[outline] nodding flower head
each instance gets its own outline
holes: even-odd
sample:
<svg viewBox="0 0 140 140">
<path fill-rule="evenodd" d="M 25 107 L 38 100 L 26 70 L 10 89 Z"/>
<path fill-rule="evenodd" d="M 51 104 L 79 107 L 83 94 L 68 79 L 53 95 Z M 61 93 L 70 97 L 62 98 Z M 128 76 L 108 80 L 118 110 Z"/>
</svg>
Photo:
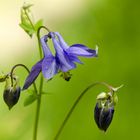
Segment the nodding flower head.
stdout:
<svg viewBox="0 0 140 140">
<path fill-rule="evenodd" d="M 21 88 L 20 87 L 18 81 L 18 77 L 17 76 L 13 78 L 14 81 L 12 82 L 14 82 L 12 86 L 10 77 L 7 77 L 6 80 L 6 84 L 3 94 L 3 98 L 5 102 L 9 108 L 10 109 L 18 102 L 20 95 Z"/>
<path fill-rule="evenodd" d="M 88 48 L 84 45 L 80 44 L 75 44 L 69 47 L 62 37 L 58 32 L 50 32 L 50 34 L 52 38 L 53 44 L 56 51 L 56 58 L 58 62 L 59 68 L 62 72 L 66 72 L 72 69 L 76 68 L 76 66 L 75 62 L 82 63 L 78 58 L 78 56 L 89 57 L 96 57 L 97 55 L 97 50 L 93 50 Z"/>
<path fill-rule="evenodd" d="M 112 94 L 111 92 L 107 93 L 101 92 L 103 93 L 100 93 L 97 97 L 97 101 L 94 111 L 94 118 L 97 125 L 99 129 L 104 130 L 102 131 L 106 131 L 109 126 L 111 123 L 113 118 L 114 112 L 114 108 L 118 98 L 117 99 L 117 95 L 113 92 Z"/>
<path fill-rule="evenodd" d="M 102 131 L 106 131 L 110 124 L 113 118 L 114 111 L 114 107 L 113 106 L 111 107 L 105 108 L 107 107 L 102 107 L 98 104 L 100 103 L 96 103 L 95 109 L 94 112 L 94 118 L 97 125 L 99 129 L 104 130 Z"/>
<path fill-rule="evenodd" d="M 37 62 L 32 68 L 30 73 L 27 77 L 24 84 L 23 89 L 27 89 L 36 79 L 41 71 L 42 71 L 44 77 L 49 80 L 50 79 L 59 72 L 65 73 L 63 74 L 64 76 L 65 74 L 64 79 L 66 79 L 68 82 L 70 78 L 70 75 L 66 75 L 71 70 L 75 68 L 76 68 L 76 66 L 75 62 L 82 63 L 79 59 L 78 56 L 89 57 L 96 57 L 97 55 L 97 49 L 95 50 L 90 49 L 85 46 L 81 44 L 75 44 L 69 47 L 64 40 L 61 35 L 57 32 L 50 32 L 49 34 L 42 37 L 41 40 L 41 44 L 44 55 L 44 58 Z M 48 38 L 51 39 L 52 39 L 53 45 L 55 49 L 55 55 L 53 55 L 49 48 L 48 43 L 47 45 Z"/>
</svg>

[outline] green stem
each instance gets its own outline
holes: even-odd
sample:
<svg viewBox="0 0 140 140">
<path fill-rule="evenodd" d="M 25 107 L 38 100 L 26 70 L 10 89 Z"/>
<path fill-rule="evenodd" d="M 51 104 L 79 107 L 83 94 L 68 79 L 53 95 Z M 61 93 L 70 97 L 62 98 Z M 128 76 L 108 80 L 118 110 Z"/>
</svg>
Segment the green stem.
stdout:
<svg viewBox="0 0 140 140">
<path fill-rule="evenodd" d="M 29 74 L 30 72 L 28 68 L 26 68 L 28 67 L 23 64 L 16 64 L 16 65 L 12 67 L 10 74 L 11 78 L 11 84 L 13 87 L 13 76 L 14 70 L 18 67 L 22 67 L 26 69 Z M 34 88 L 36 95 L 37 93 L 37 88 L 35 83 L 33 83 Z"/>
<path fill-rule="evenodd" d="M 98 82 L 94 83 L 90 85 L 82 92 L 81 93 L 77 98 L 70 109 L 66 116 L 59 129 L 57 132 L 56 137 L 55 135 L 54 140 L 58 140 L 59 137 L 62 131 L 68 120 L 72 114 L 77 105 L 82 98 L 88 90 L 97 85 L 102 85 L 106 86 L 112 93 L 112 87 L 109 85 L 103 82 Z"/>
<path fill-rule="evenodd" d="M 33 140 L 37 140 L 37 133 L 38 129 L 39 117 L 40 113 L 41 99 L 41 95 L 43 83 L 43 79 L 41 75 L 40 84 L 39 91 L 37 95 L 38 95 L 37 101 L 36 112 L 35 117 L 35 121 L 33 133 Z M 40 38 L 39 31 L 37 35 L 39 49 L 40 59 L 42 58 L 42 54 L 41 47 Z M 33 29 L 35 29 L 34 25 L 31 20 L 27 12 L 25 11 L 27 10 L 24 10 L 27 17 Z"/>
<path fill-rule="evenodd" d="M 40 81 L 39 90 L 38 94 L 37 103 L 36 110 L 35 121 L 33 135 L 33 140 L 37 140 L 38 125 L 39 121 L 40 112 L 41 102 L 42 93 L 43 85 L 43 77 L 41 74 Z M 44 26 L 42 26 L 38 29 L 37 34 L 37 36 L 39 49 L 40 59 L 42 58 L 42 53 L 40 39 L 40 30 L 43 28 L 48 29 Z"/>
<path fill-rule="evenodd" d="M 33 140 L 37 140 L 38 125 L 39 121 L 40 112 L 41 100 L 41 95 L 43 83 L 43 79 L 42 76 L 41 76 L 39 89 L 37 101 L 36 112 L 35 116 L 35 120 L 33 134 Z M 39 32 L 37 35 L 38 43 L 40 58 L 41 60 L 42 57 L 42 53 L 41 48 L 40 37 Z M 26 11 L 25 9 L 25 13 L 33 29 L 35 29 L 35 28 L 27 12 Z"/>
<path fill-rule="evenodd" d="M 28 11 L 27 13 L 25 8 L 24 11 L 31 25 L 34 30 L 35 30 L 34 24 L 32 22 L 28 14 Z"/>
<path fill-rule="evenodd" d="M 42 96 L 41 92 L 42 94 L 43 83 L 43 79 L 42 74 L 40 80 L 40 84 L 39 91 L 37 101 L 36 111 L 35 120 L 34 131 L 33 136 L 33 140 L 37 140 L 37 136 L 38 126 L 40 113 L 41 99 L 41 94 Z"/>
<path fill-rule="evenodd" d="M 38 125 L 39 121 L 40 112 L 41 100 L 41 96 L 43 85 L 43 79 L 41 75 L 40 81 L 39 92 L 38 93 L 37 104 L 36 109 L 35 120 L 33 134 L 33 140 L 37 140 Z M 40 41 L 40 33 L 39 35 L 40 31 L 40 29 L 37 34 L 38 44 L 39 49 L 40 59 L 42 58 L 41 44 Z M 27 12 L 26 11 L 25 9 L 25 13 L 33 29 L 35 29 L 35 28 Z"/>
<path fill-rule="evenodd" d="M 41 74 L 40 80 L 39 91 L 37 95 L 38 95 L 37 101 L 36 112 L 35 117 L 35 121 L 33 135 L 33 140 L 37 140 L 37 135 L 38 127 L 40 112 L 41 102 L 41 98 L 43 86 L 43 78 Z M 40 39 L 40 30 L 43 28 L 47 30 L 49 33 L 50 31 L 47 27 L 43 26 L 40 26 L 37 31 L 36 37 L 37 35 L 38 45 L 39 49 L 40 59 L 42 59 L 42 51 Z M 26 12 L 26 9 L 24 10 L 27 17 L 33 29 L 35 30 L 34 24 L 32 22 L 28 14 L 28 12 Z"/>
</svg>

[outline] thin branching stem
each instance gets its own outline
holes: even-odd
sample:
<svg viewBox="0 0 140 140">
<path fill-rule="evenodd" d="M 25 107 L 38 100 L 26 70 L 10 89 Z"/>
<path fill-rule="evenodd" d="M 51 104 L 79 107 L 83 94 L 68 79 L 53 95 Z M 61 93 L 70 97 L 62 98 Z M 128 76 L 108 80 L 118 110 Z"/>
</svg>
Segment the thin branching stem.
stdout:
<svg viewBox="0 0 140 140">
<path fill-rule="evenodd" d="M 40 110 L 41 102 L 41 98 L 43 86 L 43 76 L 41 75 L 40 79 L 40 83 L 39 88 L 37 94 L 38 98 L 37 99 L 37 104 L 36 108 L 35 121 L 33 133 L 33 140 L 37 140 L 38 125 L 39 121 Z M 37 29 L 36 36 L 38 41 L 38 45 L 40 58 L 41 60 L 43 56 L 42 55 L 42 48 L 40 40 L 41 36 L 40 38 L 40 33 L 41 29 L 44 29 L 48 31 L 46 32 L 50 32 L 50 31 L 47 27 L 43 26 L 41 26 Z M 36 31 L 34 24 L 31 19 L 27 11 L 25 11 L 27 10 L 23 8 L 23 9 L 28 20 L 34 31 Z M 11 79 L 12 81 L 12 76 Z M 12 82 L 13 84 L 13 81 Z"/>
<path fill-rule="evenodd" d="M 73 112 L 76 107 L 85 94 L 86 92 L 87 94 L 87 91 L 91 89 L 93 87 L 97 85 L 103 85 L 107 87 L 111 93 L 112 92 L 113 92 L 112 88 L 113 89 L 111 86 L 104 82 L 97 82 L 95 83 L 94 83 L 90 85 L 85 89 L 84 89 L 82 93 L 81 91 L 81 93 L 77 98 L 73 104 L 69 111 L 66 115 L 66 116 L 63 121 L 58 131 L 57 132 L 57 133 L 54 138 L 54 140 L 58 140 L 59 137 L 66 124 Z"/>
<path fill-rule="evenodd" d="M 41 102 L 41 98 L 43 86 L 43 78 L 41 74 L 40 81 L 39 90 L 37 95 L 38 95 L 37 101 L 36 112 L 35 117 L 35 121 L 33 135 L 33 140 L 37 140 L 38 125 L 39 121 L 40 110 Z M 47 27 L 43 26 L 40 26 L 37 31 L 36 36 L 37 36 L 38 44 L 39 51 L 40 59 L 42 59 L 42 50 L 41 46 L 42 48 L 40 40 L 41 36 L 40 38 L 40 33 L 41 29 L 44 29 L 48 31 L 49 33 L 50 31 Z M 26 9 L 24 10 L 27 17 L 33 29 L 35 30 L 35 27 L 33 23 L 28 14 L 28 12 L 26 12 Z"/>
<path fill-rule="evenodd" d="M 13 66 L 10 73 L 11 80 L 11 84 L 13 87 L 13 78 L 14 70 L 18 67 L 24 67 L 22 68 L 26 69 L 27 72 L 30 73 L 30 70 L 27 68 L 28 67 L 23 64 L 17 64 Z M 36 95 L 38 92 L 37 93 L 37 88 L 35 82 L 33 84 Z"/>
</svg>

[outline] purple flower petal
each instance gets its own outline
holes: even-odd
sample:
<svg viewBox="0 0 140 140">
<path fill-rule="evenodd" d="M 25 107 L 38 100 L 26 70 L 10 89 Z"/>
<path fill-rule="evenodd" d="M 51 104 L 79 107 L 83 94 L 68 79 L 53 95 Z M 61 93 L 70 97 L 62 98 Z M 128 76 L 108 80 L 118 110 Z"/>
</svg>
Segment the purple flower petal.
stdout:
<svg viewBox="0 0 140 140">
<path fill-rule="evenodd" d="M 97 51 L 95 50 L 90 49 L 85 46 L 81 44 L 75 44 L 73 45 L 67 49 L 68 54 L 71 55 L 81 56 L 88 57 L 93 57 L 97 56 Z"/>
<path fill-rule="evenodd" d="M 64 40 L 62 36 L 57 32 L 55 32 L 55 34 L 58 38 L 60 46 L 65 50 L 69 48 L 69 47 L 65 41 Z"/>
<path fill-rule="evenodd" d="M 60 69 L 64 72 L 66 72 L 70 70 L 75 68 L 76 66 L 70 59 L 68 55 L 60 45 L 59 43 L 61 42 L 59 42 L 54 38 L 56 37 L 52 37 L 53 42 L 56 52 L 56 57 L 59 63 L 59 65 Z"/>
<path fill-rule="evenodd" d="M 76 47 L 83 48 L 85 50 L 90 49 L 88 47 L 82 44 L 74 44 L 69 47 Z"/>
<path fill-rule="evenodd" d="M 80 60 L 77 56 L 73 55 L 69 55 L 70 60 L 74 62 L 76 62 L 82 64 L 84 63 L 80 61 Z"/>
<path fill-rule="evenodd" d="M 57 64 L 54 56 L 48 56 L 50 57 L 46 57 L 43 59 L 42 66 L 42 72 L 45 78 L 49 79 L 53 77 L 58 71 L 58 65 Z"/>
<path fill-rule="evenodd" d="M 41 60 L 34 65 L 31 70 L 31 71 L 27 77 L 24 84 L 23 89 L 24 90 L 28 88 L 36 79 L 41 71 L 42 67 L 42 60 L 44 59 Z"/>
<path fill-rule="evenodd" d="M 75 63 L 72 62 L 75 62 L 71 59 L 73 58 L 70 58 L 64 51 L 63 54 L 59 55 L 61 54 L 56 54 L 56 57 L 58 61 L 59 65 L 59 69 L 64 72 L 66 72 L 72 69 L 76 68 L 76 67 Z M 63 58 L 63 59 L 60 58 L 64 57 Z"/>
<path fill-rule="evenodd" d="M 51 56 L 52 54 L 46 42 L 48 37 L 48 35 L 43 36 L 41 39 L 40 39 L 43 51 L 45 57 L 46 56 Z"/>
</svg>

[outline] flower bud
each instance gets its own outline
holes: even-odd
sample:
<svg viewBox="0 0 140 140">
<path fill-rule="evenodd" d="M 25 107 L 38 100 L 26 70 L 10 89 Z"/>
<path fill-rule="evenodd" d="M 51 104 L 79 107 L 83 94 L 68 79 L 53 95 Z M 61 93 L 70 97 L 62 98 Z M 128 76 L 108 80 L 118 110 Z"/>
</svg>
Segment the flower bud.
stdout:
<svg viewBox="0 0 140 140">
<path fill-rule="evenodd" d="M 18 102 L 20 95 L 21 88 L 20 87 L 18 83 L 18 77 L 13 77 L 13 82 L 12 84 L 10 76 L 6 78 L 6 84 L 3 94 L 3 98 L 5 102 L 9 108 L 9 110 Z"/>
<path fill-rule="evenodd" d="M 9 107 L 9 111 L 18 101 L 20 96 L 20 92 L 21 90 L 19 86 L 15 87 L 17 88 L 12 87 L 8 87 L 10 88 L 4 90 L 4 92 L 3 97 L 5 102 L 8 106 Z"/>
<path fill-rule="evenodd" d="M 110 124 L 113 118 L 114 111 L 114 107 L 107 107 L 109 108 L 105 107 L 101 107 L 98 102 L 95 107 L 94 114 L 94 118 L 97 125 L 99 129 L 104 130 L 102 131 L 106 131 Z"/>
<path fill-rule="evenodd" d="M 94 119 L 97 125 L 100 130 L 106 131 L 110 125 L 112 121 L 114 113 L 114 109 L 117 102 L 118 102 L 118 98 L 116 93 L 123 85 L 120 86 L 116 88 L 111 87 L 113 86 L 108 86 L 108 87 L 110 90 L 111 91 L 107 93 L 103 92 L 98 95 L 96 99 L 97 99 L 97 101 L 94 111 Z"/>
<path fill-rule="evenodd" d="M 106 131 L 109 126 L 110 125 L 113 118 L 114 110 L 114 106 L 115 106 L 117 102 L 117 98 L 118 99 L 116 94 L 113 90 L 112 92 L 108 92 L 108 93 L 103 92 L 98 95 L 96 99 L 97 99 L 97 101 L 94 111 L 94 118 L 97 125 L 99 129 L 102 129 L 100 130 Z"/>
<path fill-rule="evenodd" d="M 0 82 L 4 82 L 6 78 L 6 75 L 2 74 L 0 74 Z"/>
</svg>

